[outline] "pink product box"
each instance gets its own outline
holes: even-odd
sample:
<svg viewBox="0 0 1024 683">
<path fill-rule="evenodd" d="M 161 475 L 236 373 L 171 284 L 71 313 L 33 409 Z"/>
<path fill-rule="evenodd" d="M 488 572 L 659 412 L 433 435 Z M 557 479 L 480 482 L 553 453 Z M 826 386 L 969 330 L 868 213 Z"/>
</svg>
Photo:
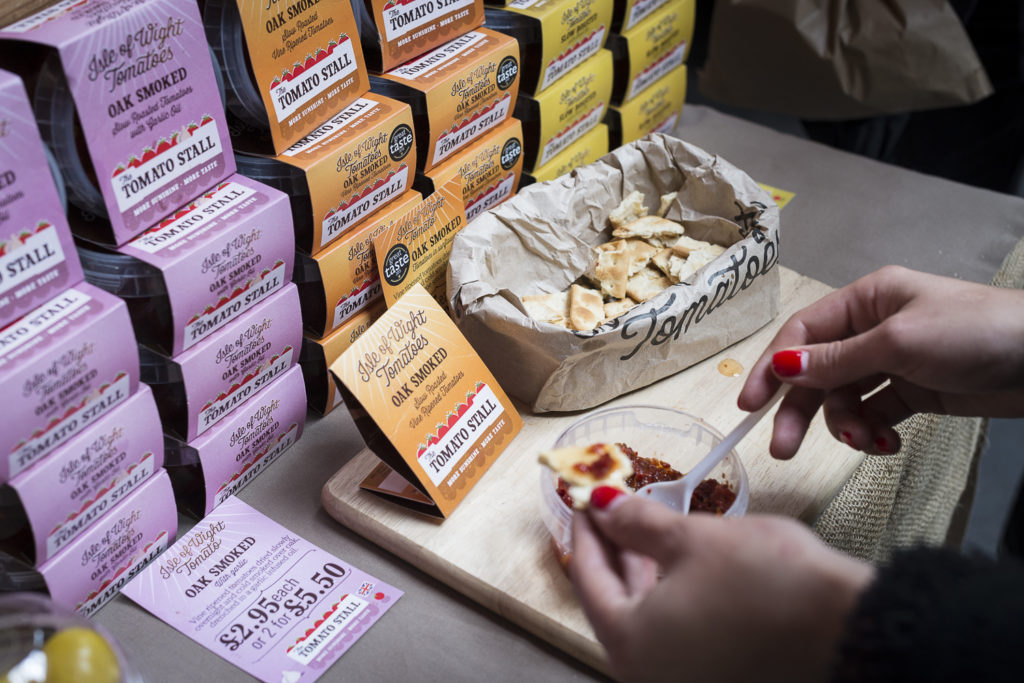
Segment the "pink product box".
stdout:
<svg viewBox="0 0 1024 683">
<path fill-rule="evenodd" d="M 38 571 L 51 598 L 58 604 L 90 617 L 103 605 L 118 594 L 128 582 L 172 543 L 177 533 L 178 517 L 172 488 L 166 471 L 160 470 L 131 494 L 111 509 L 105 515 L 61 552 L 40 567 Z"/>
<path fill-rule="evenodd" d="M 22 42 L 18 54 L 21 65 L 40 64 L 33 101 L 42 134 L 53 151 L 68 188 L 70 201 L 90 214 L 110 219 L 72 225 L 76 234 L 104 244 L 123 244 L 233 173 L 235 166 L 223 105 L 196 0 L 150 0 L 127 3 L 120 0 L 64 0 L 0 31 L 0 40 Z"/>
<path fill-rule="evenodd" d="M 128 311 L 122 300 L 84 282 L 61 293 L 0 330 L 0 395 L 4 396 L 5 419 L 0 422 L 0 484 L 5 483 L 94 423 L 100 417 L 124 401 L 137 390 L 139 375 L 139 359 Z"/>
<path fill-rule="evenodd" d="M 186 513 L 201 519 L 230 496 L 236 493 L 270 465 L 300 438 L 306 415 L 306 395 L 301 369 L 296 365 L 203 435 L 189 443 L 166 441 L 165 464 L 172 479 L 180 508 Z"/>
<path fill-rule="evenodd" d="M 164 447 L 159 418 L 151 391 L 143 384 L 135 394 L 70 441 L 11 480 L 7 487 L 0 488 L 0 502 L 9 504 L 0 513 L 0 536 L 14 536 L 27 525 L 34 541 L 31 548 L 24 548 L 26 562 L 40 565 L 56 555 L 95 523 L 108 511 L 163 467 Z"/>
<path fill-rule="evenodd" d="M 0 70 L 0 327 L 5 326 L 82 279 L 82 272 L 62 205 L 24 86 L 18 76 Z"/>
<path fill-rule="evenodd" d="M 139 343 L 149 345 L 172 357 L 198 344 L 285 286 L 292 278 L 295 245 L 288 199 L 282 192 L 241 176 L 231 177 L 115 251 L 78 245 L 86 280 L 122 297 L 127 302 Z"/>
<path fill-rule="evenodd" d="M 207 339 L 176 357 L 169 358 L 140 346 L 140 378 L 154 390 L 164 431 L 188 443 L 205 433 L 297 363 L 302 341 L 302 332 L 298 290 L 294 284 L 288 283 L 285 287 Z"/>
</svg>

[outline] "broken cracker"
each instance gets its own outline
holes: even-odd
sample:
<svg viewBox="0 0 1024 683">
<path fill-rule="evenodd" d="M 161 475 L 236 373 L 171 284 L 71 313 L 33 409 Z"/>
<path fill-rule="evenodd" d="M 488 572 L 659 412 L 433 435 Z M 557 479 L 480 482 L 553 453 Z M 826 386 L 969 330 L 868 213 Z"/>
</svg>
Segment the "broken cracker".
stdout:
<svg viewBox="0 0 1024 683">
<path fill-rule="evenodd" d="M 629 279 L 627 287 L 627 293 L 631 298 L 642 302 L 651 299 L 672 284 L 671 280 L 656 268 L 648 266 Z"/>
<path fill-rule="evenodd" d="M 684 258 L 689 257 L 691 252 L 715 245 L 709 242 L 695 239 L 688 236 L 684 235 L 669 247 L 673 253 Z"/>
<path fill-rule="evenodd" d="M 593 273 L 589 277 L 599 285 L 602 295 L 611 298 L 619 299 L 625 296 L 626 286 L 630 271 L 631 255 L 626 240 L 616 240 L 599 245 L 595 250 Z"/>
<path fill-rule="evenodd" d="M 658 211 L 656 212 L 658 216 L 665 217 L 671 207 L 672 203 L 677 196 L 678 192 L 672 192 L 662 195 L 660 198 L 660 205 Z"/>
<path fill-rule="evenodd" d="M 647 265 L 650 260 L 658 251 L 658 247 L 652 245 L 646 241 L 638 239 L 629 239 L 625 240 L 629 256 L 629 276 L 634 275 Z"/>
<path fill-rule="evenodd" d="M 627 224 L 641 217 L 646 216 L 648 212 L 644 203 L 644 196 L 641 192 L 634 190 L 627 195 L 620 203 L 609 215 L 608 219 L 613 228 L 616 228 Z"/>
<path fill-rule="evenodd" d="M 571 329 L 582 331 L 592 330 L 604 322 L 604 306 L 601 294 L 594 290 L 574 284 L 570 287 L 569 298 L 569 321 Z"/>
<path fill-rule="evenodd" d="M 631 491 L 625 482 L 634 474 L 632 462 L 628 455 L 615 443 L 597 443 L 587 446 L 569 446 L 543 451 L 538 455 L 538 461 L 550 469 L 568 485 L 568 494 L 572 497 L 574 509 L 585 509 L 589 503 L 593 489 L 599 486 L 610 486 L 626 492 Z"/>
<path fill-rule="evenodd" d="M 607 322 L 624 314 L 636 306 L 637 302 L 627 296 L 627 297 L 604 303 L 604 322 Z"/>
<path fill-rule="evenodd" d="M 644 239 L 670 237 L 677 237 L 684 234 L 685 229 L 682 224 L 656 216 L 643 216 L 623 226 L 615 228 L 612 234 L 618 238 L 639 238 Z"/>
<path fill-rule="evenodd" d="M 531 317 L 537 320 L 561 326 L 567 326 L 569 317 L 569 291 L 564 291 L 549 294 L 527 295 L 520 298 L 527 312 Z"/>
</svg>

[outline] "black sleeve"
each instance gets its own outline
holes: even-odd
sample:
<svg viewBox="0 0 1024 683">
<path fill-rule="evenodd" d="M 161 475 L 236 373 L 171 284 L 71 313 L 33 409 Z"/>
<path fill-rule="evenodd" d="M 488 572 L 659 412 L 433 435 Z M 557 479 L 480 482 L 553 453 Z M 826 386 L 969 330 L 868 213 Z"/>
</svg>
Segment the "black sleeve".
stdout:
<svg viewBox="0 0 1024 683">
<path fill-rule="evenodd" d="M 879 570 L 876 580 L 865 592 L 849 620 L 841 642 L 833 683 L 869 682 L 873 683 L 923 681 L 933 682 L 1024 681 L 1024 566 L 1014 563 L 997 564 L 989 559 L 963 556 L 949 550 L 917 549 L 898 553 L 889 565 Z"/>
</svg>

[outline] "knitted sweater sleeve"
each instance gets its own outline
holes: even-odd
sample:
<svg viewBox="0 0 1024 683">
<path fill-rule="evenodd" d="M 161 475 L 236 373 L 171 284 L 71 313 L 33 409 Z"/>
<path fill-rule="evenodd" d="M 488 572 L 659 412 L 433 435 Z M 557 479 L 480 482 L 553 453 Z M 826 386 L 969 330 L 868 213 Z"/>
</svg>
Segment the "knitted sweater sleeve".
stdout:
<svg viewBox="0 0 1024 683">
<path fill-rule="evenodd" d="M 849 620 L 840 647 L 833 683 L 871 682 L 1012 681 L 1024 681 L 1024 567 L 1013 563 L 999 564 L 983 558 L 967 557 L 948 550 L 923 548 L 898 553 L 865 592 Z"/>
</svg>

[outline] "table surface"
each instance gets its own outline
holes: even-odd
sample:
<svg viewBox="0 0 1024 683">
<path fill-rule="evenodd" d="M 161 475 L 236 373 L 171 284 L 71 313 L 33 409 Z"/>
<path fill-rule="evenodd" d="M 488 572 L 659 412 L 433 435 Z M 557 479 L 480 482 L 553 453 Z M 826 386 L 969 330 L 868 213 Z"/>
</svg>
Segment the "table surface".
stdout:
<svg viewBox="0 0 1024 683">
<path fill-rule="evenodd" d="M 836 287 L 889 263 L 981 282 L 990 281 L 1007 253 L 1024 237 L 1024 199 L 978 189 L 881 164 L 721 114 L 710 107 L 686 106 L 674 134 L 744 168 L 754 179 L 796 194 L 782 213 L 782 265 Z M 428 682 L 464 680 L 558 682 L 602 679 L 600 674 L 340 525 L 324 512 L 319 499 L 324 483 L 363 448 L 363 442 L 343 408 L 319 420 L 311 419 L 300 442 L 240 493 L 239 497 L 279 523 L 356 566 L 405 591 L 405 597 L 324 675 L 324 680 L 381 681 L 412 679 Z M 245 680 L 243 673 L 120 596 L 99 611 L 96 617 L 122 644 L 148 681 Z"/>
</svg>

